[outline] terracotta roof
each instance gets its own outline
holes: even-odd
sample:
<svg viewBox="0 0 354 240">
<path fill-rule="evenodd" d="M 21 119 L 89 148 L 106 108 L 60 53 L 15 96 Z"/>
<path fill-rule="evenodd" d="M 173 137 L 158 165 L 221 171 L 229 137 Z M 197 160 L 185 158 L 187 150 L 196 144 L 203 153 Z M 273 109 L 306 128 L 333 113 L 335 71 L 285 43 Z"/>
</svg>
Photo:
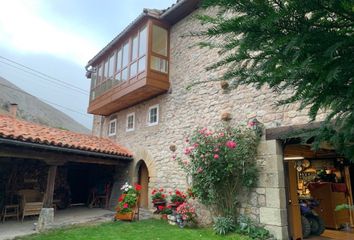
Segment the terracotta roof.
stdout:
<svg viewBox="0 0 354 240">
<path fill-rule="evenodd" d="M 0 115 L 0 138 L 16 140 L 26 142 L 48 145 L 65 148 L 76 149 L 91 152 L 122 156 L 127 157 L 132 157 L 132 153 L 127 149 L 115 143 L 111 140 L 89 135 L 72 132 L 67 130 L 63 130 L 32 123 L 14 118 L 14 117 L 4 115 Z"/>
</svg>

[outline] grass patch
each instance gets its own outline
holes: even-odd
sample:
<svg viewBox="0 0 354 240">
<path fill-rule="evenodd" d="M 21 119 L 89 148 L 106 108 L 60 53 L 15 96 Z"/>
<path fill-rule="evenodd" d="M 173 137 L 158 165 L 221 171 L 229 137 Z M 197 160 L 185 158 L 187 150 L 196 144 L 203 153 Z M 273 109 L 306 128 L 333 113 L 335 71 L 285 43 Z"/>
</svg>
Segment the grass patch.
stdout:
<svg viewBox="0 0 354 240">
<path fill-rule="evenodd" d="M 143 220 L 145 221 L 131 222 L 118 222 L 106 223 L 94 226 L 84 226 L 53 230 L 44 233 L 31 235 L 29 236 L 17 238 L 23 240 L 92 240 L 96 239 L 115 240 L 134 240 L 138 239 L 149 240 L 162 240 L 166 239 L 173 240 L 190 240 L 201 239 L 205 240 L 212 239 L 216 239 L 250 240 L 250 238 L 234 234 L 223 236 L 216 235 L 212 230 L 208 228 L 190 229 L 186 228 L 181 230 L 179 227 L 170 225 L 166 222 L 161 220 Z"/>
</svg>

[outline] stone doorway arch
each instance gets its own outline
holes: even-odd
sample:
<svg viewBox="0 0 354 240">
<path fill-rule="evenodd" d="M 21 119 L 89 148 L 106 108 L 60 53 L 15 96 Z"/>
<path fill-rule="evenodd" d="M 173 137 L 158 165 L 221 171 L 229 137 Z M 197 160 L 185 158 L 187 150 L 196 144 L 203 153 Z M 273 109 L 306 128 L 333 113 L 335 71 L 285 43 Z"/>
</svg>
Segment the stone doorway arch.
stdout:
<svg viewBox="0 0 354 240">
<path fill-rule="evenodd" d="M 140 207 L 148 209 L 152 207 L 150 199 L 150 194 L 151 190 L 154 186 L 156 181 L 156 176 L 155 165 L 152 157 L 150 153 L 145 149 L 141 148 L 134 151 L 134 161 L 132 171 L 133 182 L 137 183 L 142 184 L 143 190 L 142 188 L 141 203 Z"/>
<path fill-rule="evenodd" d="M 140 160 L 137 165 L 137 175 L 138 181 L 137 181 L 142 187 L 140 198 L 140 205 L 139 207 L 147 209 L 148 208 L 149 200 L 149 195 L 148 197 L 149 189 L 149 172 L 147 167 L 144 161 L 142 160 Z"/>
</svg>

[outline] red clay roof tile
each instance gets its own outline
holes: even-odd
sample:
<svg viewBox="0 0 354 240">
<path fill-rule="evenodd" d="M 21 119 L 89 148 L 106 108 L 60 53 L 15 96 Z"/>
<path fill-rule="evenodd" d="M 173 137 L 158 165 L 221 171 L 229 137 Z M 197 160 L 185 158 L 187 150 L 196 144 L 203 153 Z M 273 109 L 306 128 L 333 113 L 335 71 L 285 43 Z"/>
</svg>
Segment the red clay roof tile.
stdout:
<svg viewBox="0 0 354 240">
<path fill-rule="evenodd" d="M 0 138 L 12 139 L 25 142 L 29 142 L 55 146 L 60 147 L 77 149 L 86 151 L 103 153 L 128 157 L 132 157 L 132 153 L 127 149 L 113 142 L 112 140 L 89 135 L 72 132 L 67 130 L 63 130 L 49 127 L 20 120 L 10 116 L 4 115 L 0 115 Z"/>
</svg>

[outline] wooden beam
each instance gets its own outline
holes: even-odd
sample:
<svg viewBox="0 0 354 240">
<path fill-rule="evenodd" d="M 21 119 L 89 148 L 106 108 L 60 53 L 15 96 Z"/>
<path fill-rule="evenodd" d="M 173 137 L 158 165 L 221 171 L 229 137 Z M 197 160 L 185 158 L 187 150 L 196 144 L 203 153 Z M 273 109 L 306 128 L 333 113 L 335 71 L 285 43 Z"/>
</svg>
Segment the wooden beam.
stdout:
<svg viewBox="0 0 354 240">
<path fill-rule="evenodd" d="M 57 166 L 55 165 L 54 165 L 49 166 L 49 167 L 47 179 L 47 183 L 46 190 L 44 198 L 44 208 L 52 208 L 53 204 L 53 199 L 55 183 L 56 174 L 57 170 Z"/>
</svg>

